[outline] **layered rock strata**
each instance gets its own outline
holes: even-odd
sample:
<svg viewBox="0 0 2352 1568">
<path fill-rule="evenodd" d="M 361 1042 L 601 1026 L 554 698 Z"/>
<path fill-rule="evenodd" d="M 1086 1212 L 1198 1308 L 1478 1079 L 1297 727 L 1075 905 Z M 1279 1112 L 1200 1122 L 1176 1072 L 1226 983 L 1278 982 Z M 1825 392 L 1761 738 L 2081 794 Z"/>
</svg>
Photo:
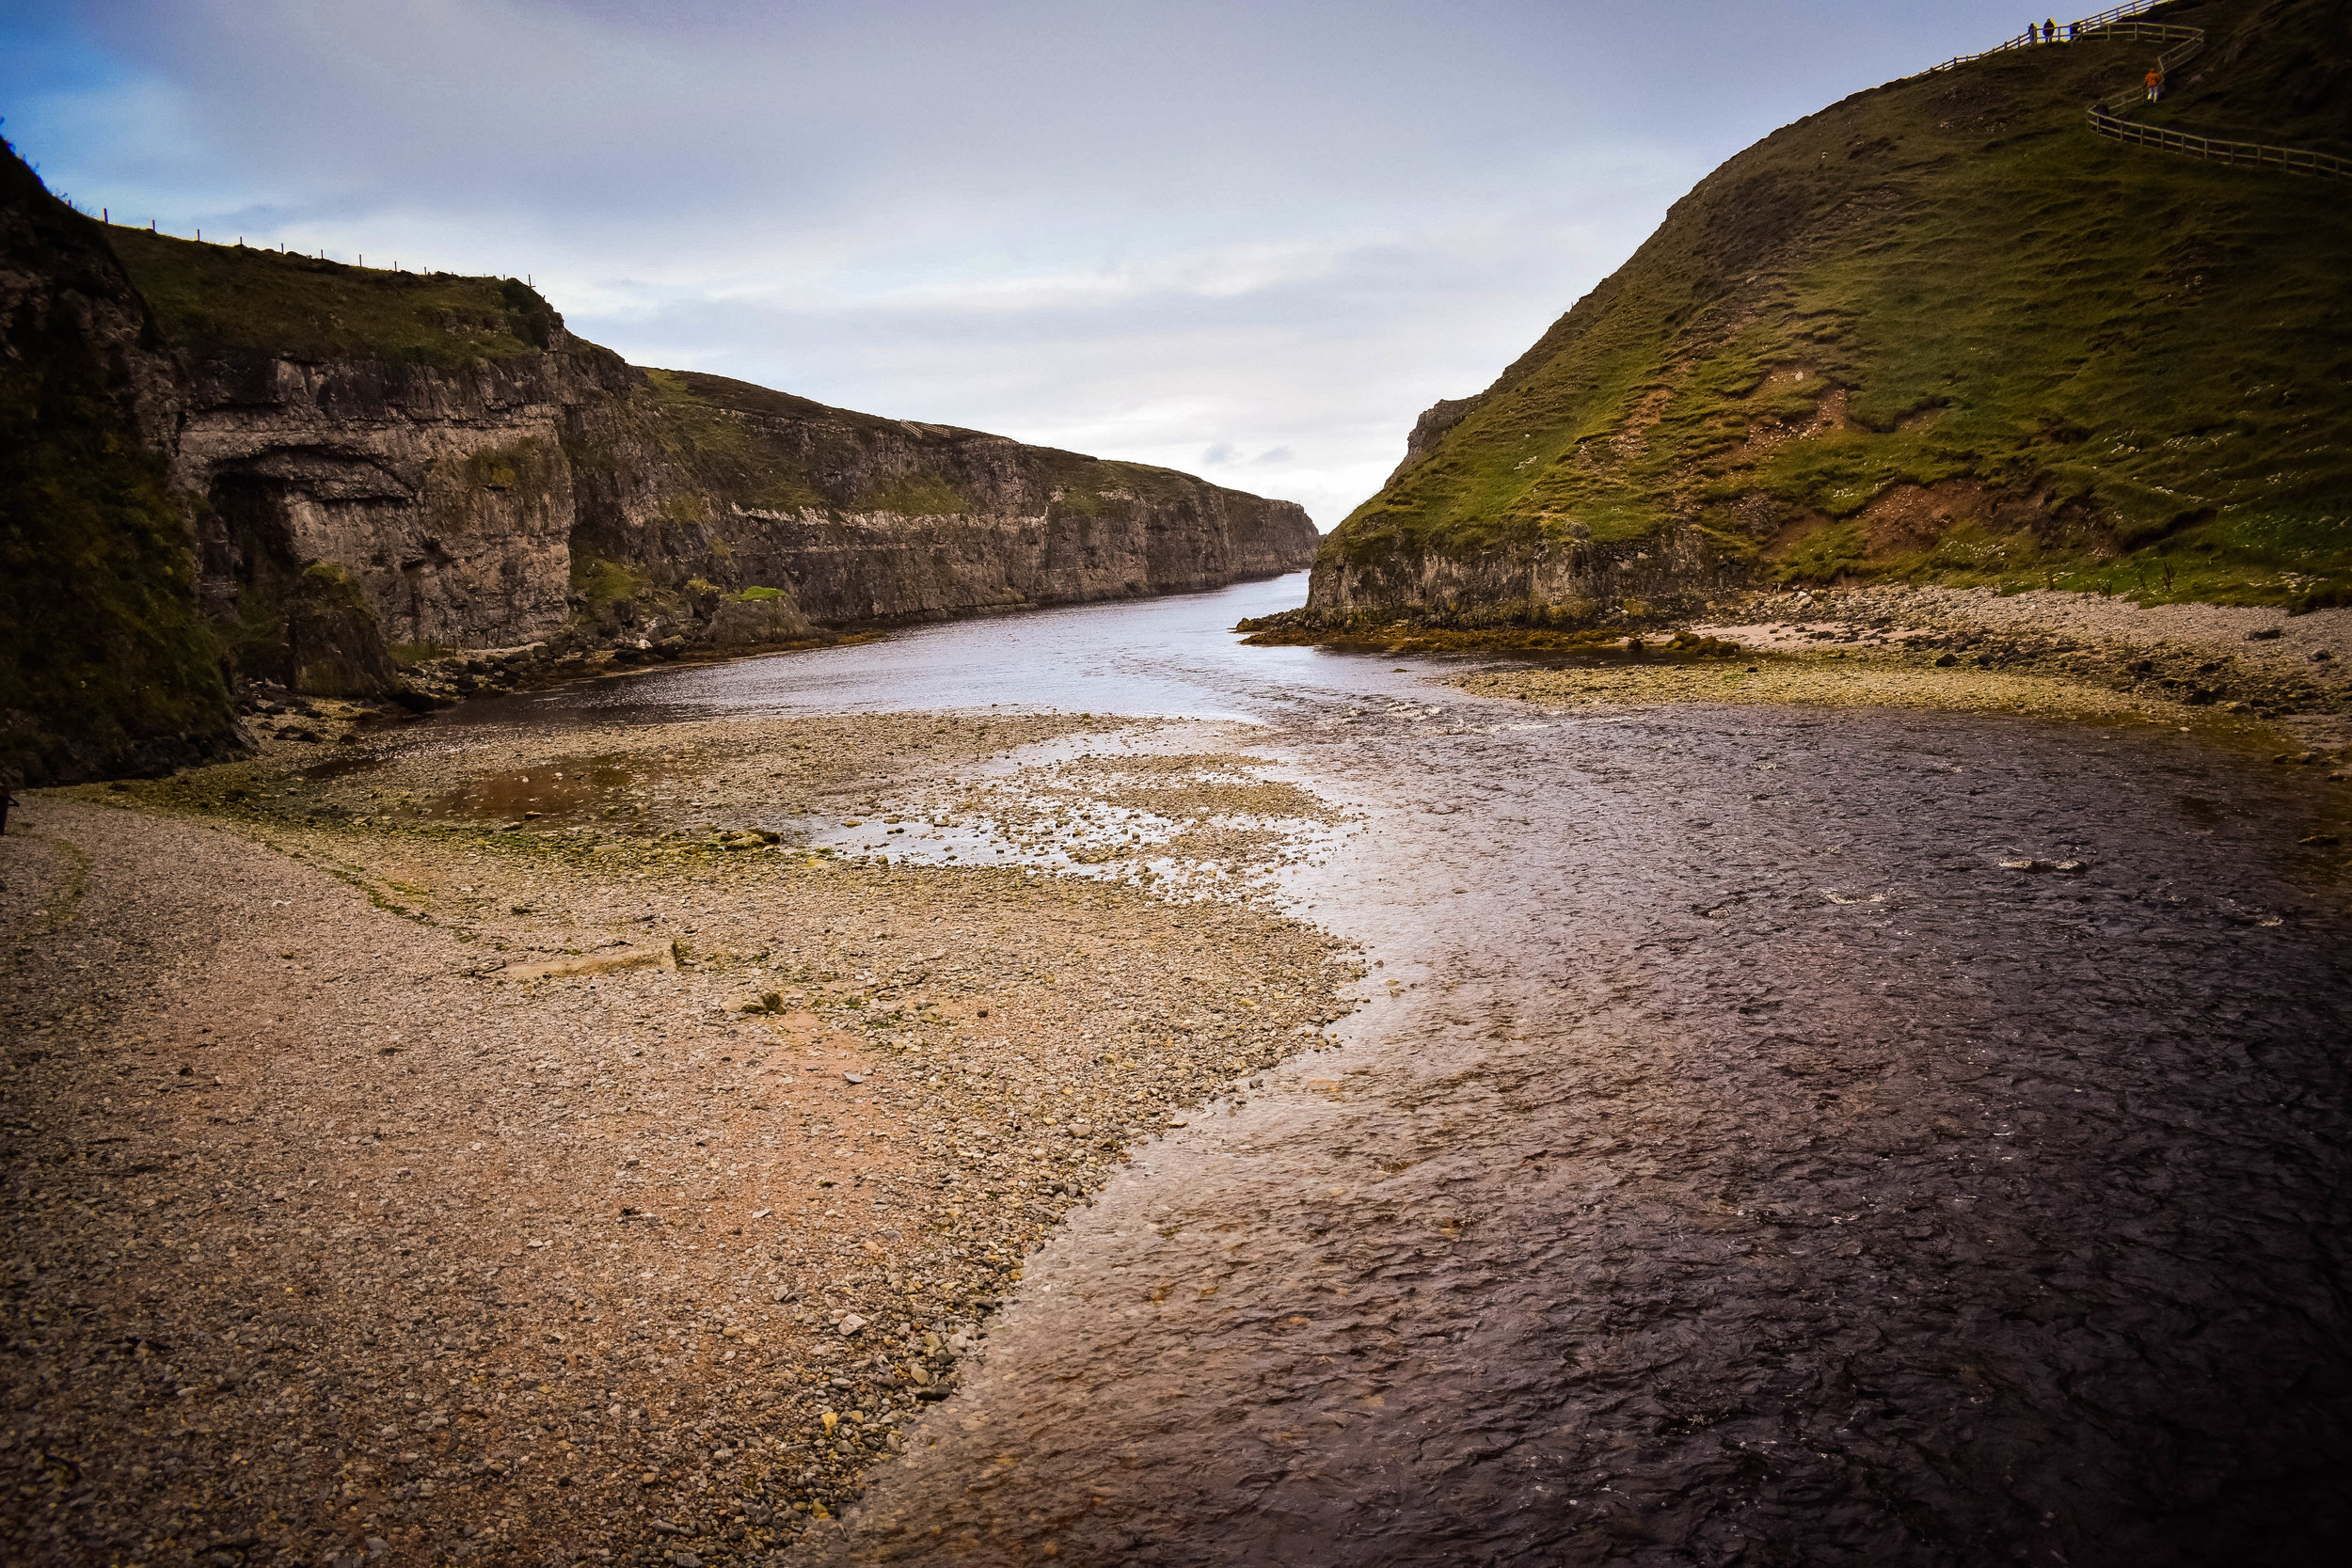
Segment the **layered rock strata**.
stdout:
<svg viewBox="0 0 2352 1568">
<path fill-rule="evenodd" d="M 818 628 L 1212 588 L 1307 566 L 1317 537 L 1303 510 L 1147 466 L 1108 462 L 972 431 L 850 413 L 722 377 L 639 370 L 561 335 L 548 351 L 452 371 L 383 363 L 312 365 L 250 356 L 195 359 L 173 454 L 175 483 L 205 499 L 203 596 L 216 622 L 247 629 L 251 666 L 301 688 L 292 650 L 277 646 L 285 586 L 311 564 L 331 563 L 358 583 L 388 643 L 458 649 L 510 645 L 577 628 L 625 641 L 651 637 L 742 645 L 791 641 Z"/>
<path fill-rule="evenodd" d="M 103 226 L 51 196 L 13 151 L 0 150 L 0 785 L 156 768 L 235 744 L 230 679 L 323 696 L 363 697 L 399 690 L 402 667 L 437 659 L 457 688 L 513 666 L 465 655 L 536 644 L 534 666 L 602 645 L 634 655 L 795 642 L 856 626 L 1202 589 L 1307 567 L 1318 538 L 1303 509 L 1144 465 L 1105 461 L 967 430 L 861 415 L 722 377 L 641 369 L 569 334 L 548 303 L 520 281 L 391 272 Z"/>
</svg>

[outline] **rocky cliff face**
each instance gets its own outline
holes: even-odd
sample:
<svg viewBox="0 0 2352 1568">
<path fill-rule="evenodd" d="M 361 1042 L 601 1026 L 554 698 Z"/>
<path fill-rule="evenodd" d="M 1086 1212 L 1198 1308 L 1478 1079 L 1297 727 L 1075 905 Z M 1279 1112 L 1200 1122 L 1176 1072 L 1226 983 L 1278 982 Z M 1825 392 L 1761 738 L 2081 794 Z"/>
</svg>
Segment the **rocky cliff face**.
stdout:
<svg viewBox="0 0 2352 1568">
<path fill-rule="evenodd" d="M 233 717 L 210 632 L 196 610 L 191 531 L 158 449 L 167 436 L 177 381 L 150 312 L 94 224 L 57 202 L 0 143 L 0 787 L 167 767 L 214 753 L 234 742 Z"/>
<path fill-rule="evenodd" d="M 1584 626 L 1616 616 L 1640 621 L 1686 613 L 1716 594 L 1735 591 L 1749 579 L 1744 563 L 1716 549 L 1694 529 L 1668 529 L 1638 541 L 1595 541 L 1588 535 L 1516 541 L 1464 551 L 1403 550 L 1368 558 L 1337 558 L 1316 565 L 1308 608 L 1294 614 L 1303 623 L 1339 627 L 1368 619 L 1406 619 L 1436 626 L 1479 626 L 1522 625 Z"/>
<path fill-rule="evenodd" d="M 640 369 L 570 335 L 544 299 L 518 281 L 387 272 L 101 226 L 65 207 L 9 152 L 0 168 L 0 780 L 43 782 L 167 766 L 234 744 L 228 678 L 262 679 L 325 696 L 379 695 L 401 684 L 396 659 L 546 641 L 575 652 L 785 643 L 842 626 L 1213 587 L 1309 565 L 1318 538 L 1303 510 L 1142 465 L 1106 462 L 969 431 L 860 415 L 723 378 Z"/>
<path fill-rule="evenodd" d="M 932 618 L 984 610 L 1204 589 L 1309 565 L 1318 537 L 1302 509 L 1143 465 L 1108 462 L 973 431 L 858 415 L 722 377 L 653 371 L 627 398 L 582 410 L 567 445 L 580 474 L 575 550 L 591 593 L 603 562 L 660 595 L 699 580 L 733 592 L 768 590 L 809 624 L 833 625 Z M 726 617 L 714 616 L 707 633 L 726 635 Z"/>
<path fill-rule="evenodd" d="M 330 562 L 355 580 L 387 641 L 462 647 L 518 642 L 554 633 L 569 616 L 570 538 L 578 523 L 577 497 L 563 442 L 580 407 L 620 393 L 628 372 L 615 362 L 558 348 L 548 352 L 449 371 L 387 362 L 313 364 L 255 355 L 191 358 L 171 455 L 173 483 L 204 500 L 202 597 L 215 620 L 238 628 L 245 663 L 289 680 L 291 650 L 279 648 L 279 604 L 308 566 Z"/>
<path fill-rule="evenodd" d="M 568 335 L 552 312 L 484 326 L 514 296 L 485 293 L 478 310 L 452 312 L 487 349 L 441 363 L 270 352 L 254 324 L 183 323 L 165 312 L 183 370 L 169 446 L 173 483 L 200 500 L 204 603 L 215 622 L 230 629 L 241 668 L 303 689 L 315 666 L 346 682 L 371 664 L 369 628 L 353 623 L 331 661 L 306 661 L 292 641 L 294 594 L 318 595 L 310 567 L 329 564 L 356 584 L 382 644 L 456 649 L 504 646 L 557 636 L 756 644 L 805 637 L 817 628 L 1206 588 L 1307 566 L 1317 538 L 1302 509 L 1140 465 L 1111 463 L 975 432 L 856 414 L 722 377 L 638 369 Z M 401 289 L 399 277 L 255 251 L 241 265 L 281 288 Z M 166 293 L 176 270 L 222 264 L 183 243 L 135 232 L 121 237 L 135 272 L 152 270 Z M 362 305 L 316 311 L 340 324 Z"/>
</svg>

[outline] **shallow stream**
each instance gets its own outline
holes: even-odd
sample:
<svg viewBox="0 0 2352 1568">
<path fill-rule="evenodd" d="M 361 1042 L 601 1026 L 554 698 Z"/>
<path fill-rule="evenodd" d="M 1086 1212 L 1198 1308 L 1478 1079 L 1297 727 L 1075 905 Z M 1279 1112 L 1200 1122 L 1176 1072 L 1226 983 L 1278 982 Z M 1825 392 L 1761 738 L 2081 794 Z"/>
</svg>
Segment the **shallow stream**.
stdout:
<svg viewBox="0 0 2352 1568">
<path fill-rule="evenodd" d="M 810 1533 L 801 1550 L 857 1561 L 1233 1563 L 2132 1563 L 2315 1560 L 2352 1526 L 2352 1323 L 2346 1323 L 2346 916 L 2304 838 L 2321 825 L 2319 797 L 2183 733 L 1954 715 L 1692 705 L 1587 719 L 1471 698 L 1429 680 L 1439 661 L 1239 647 L 1224 627 L 1298 598 L 1299 578 L 1205 595 L 944 626 L 859 646 L 667 672 L 476 709 L 481 720 L 580 724 L 739 711 L 1038 707 L 1248 723 L 1247 748 L 1362 814 L 1282 895 L 1376 963 L 1337 1052 L 1308 1053 L 1193 1127 L 1154 1143 L 1030 1263 L 1021 1299 L 992 1322 L 986 1357 L 839 1526 Z"/>
</svg>

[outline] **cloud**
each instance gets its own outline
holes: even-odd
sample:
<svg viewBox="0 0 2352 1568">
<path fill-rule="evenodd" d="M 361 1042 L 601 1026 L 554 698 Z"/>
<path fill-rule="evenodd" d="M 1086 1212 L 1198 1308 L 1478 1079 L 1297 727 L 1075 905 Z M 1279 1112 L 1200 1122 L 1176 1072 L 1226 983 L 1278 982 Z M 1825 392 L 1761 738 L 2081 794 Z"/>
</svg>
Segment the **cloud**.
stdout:
<svg viewBox="0 0 2352 1568">
<path fill-rule="evenodd" d="M 1639 8 L 1572 0 L 1296 0 L 1276 8 L 1239 0 L 872 0 L 855 7 L 711 0 L 95 0 L 0 9 L 0 87 L 11 136 L 56 186 L 138 221 L 425 267 L 532 276 L 578 330 L 643 362 L 711 370 L 843 404 L 1180 467 L 1246 468 L 1248 487 L 1302 499 L 1327 527 L 1377 487 L 1422 406 L 1479 388 L 1635 246 L 1694 178 L 1756 135 L 1851 90 L 2012 32 L 2005 11 L 1980 0 L 1809 5 L 1793 0 L 1692 0 Z"/>
</svg>

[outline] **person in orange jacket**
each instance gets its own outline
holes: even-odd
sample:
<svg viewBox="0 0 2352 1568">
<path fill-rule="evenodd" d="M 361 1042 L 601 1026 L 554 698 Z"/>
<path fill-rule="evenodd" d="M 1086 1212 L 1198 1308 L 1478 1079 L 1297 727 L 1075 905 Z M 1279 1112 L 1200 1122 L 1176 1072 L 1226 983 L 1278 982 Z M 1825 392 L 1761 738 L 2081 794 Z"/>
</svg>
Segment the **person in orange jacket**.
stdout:
<svg viewBox="0 0 2352 1568">
<path fill-rule="evenodd" d="M 2148 102 L 2153 103 L 2158 101 L 2162 96 L 2164 85 L 2164 77 L 2161 68 L 2153 68 L 2144 78 Z"/>
</svg>

